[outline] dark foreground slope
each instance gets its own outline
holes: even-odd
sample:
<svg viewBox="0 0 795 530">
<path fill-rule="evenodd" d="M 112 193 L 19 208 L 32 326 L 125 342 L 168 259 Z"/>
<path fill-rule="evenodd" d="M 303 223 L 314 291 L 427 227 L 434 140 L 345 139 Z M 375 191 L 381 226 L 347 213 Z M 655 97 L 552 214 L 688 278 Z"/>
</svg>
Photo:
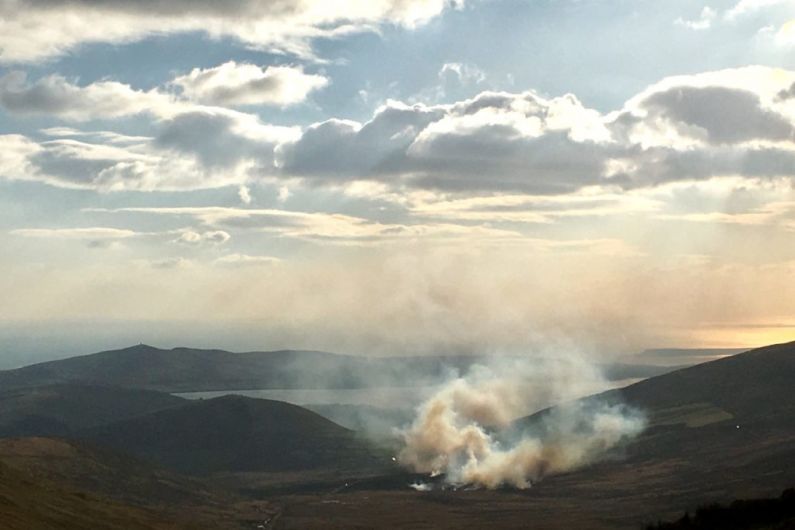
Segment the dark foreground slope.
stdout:
<svg viewBox="0 0 795 530">
<path fill-rule="evenodd" d="M 0 440 L 0 529 L 59 529 L 196 528 L 238 530 L 255 528 L 271 519 L 278 510 L 270 503 L 249 501 L 221 491 L 199 480 L 178 475 L 112 452 L 77 442 L 50 438 L 18 438 Z"/>
<path fill-rule="evenodd" d="M 121 504 L 90 494 L 61 487 L 40 479 L 32 480 L 21 473 L 11 469 L 0 462 L 0 526 L 5 530 L 81 530 L 86 528 L 116 530 L 191 528 L 188 524 L 179 524 L 151 511 Z"/>
<path fill-rule="evenodd" d="M 268 471 L 342 469 L 355 469 L 383 465 L 384 459 L 354 433 L 306 409 L 282 402 L 233 396 L 226 396 L 208 400 L 191 401 L 184 405 L 82 431 L 79 436 L 95 443 L 146 459 L 183 472 L 200 474 L 223 471 Z"/>
<path fill-rule="evenodd" d="M 693 514 L 687 513 L 674 522 L 662 522 L 647 526 L 646 530 L 711 530 L 715 529 L 728 530 L 783 530 L 795 528 L 795 489 L 789 489 L 784 491 L 780 497 L 759 499 L 737 500 L 726 506 L 718 504 L 707 505 L 699 507 Z"/>
</svg>

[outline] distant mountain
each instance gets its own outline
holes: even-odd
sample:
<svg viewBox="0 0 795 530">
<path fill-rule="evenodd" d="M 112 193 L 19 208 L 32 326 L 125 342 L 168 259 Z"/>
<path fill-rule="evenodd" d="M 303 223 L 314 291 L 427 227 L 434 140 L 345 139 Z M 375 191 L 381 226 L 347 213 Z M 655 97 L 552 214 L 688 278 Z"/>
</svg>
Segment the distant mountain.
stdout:
<svg viewBox="0 0 795 530">
<path fill-rule="evenodd" d="M 19 388 L 0 391 L 0 437 L 19 436 L 66 436 L 76 431 L 106 423 L 181 405 L 185 400 L 168 394 L 152 391 L 70 383 L 26 388 Z"/>
<path fill-rule="evenodd" d="M 406 362 L 393 359 L 372 359 L 312 351 L 284 350 L 280 351 L 235 353 L 219 350 L 206 350 L 183 348 L 165 350 L 143 345 L 37 364 L 13 370 L 0 372 L 0 387 L 7 388 L 70 382 L 80 382 L 174 392 L 284 388 L 352 388 L 383 385 L 399 380 L 398 374 L 405 369 Z M 412 372 L 421 380 L 441 377 L 444 370 L 458 361 L 448 361 L 443 358 L 411 360 Z"/>
<path fill-rule="evenodd" d="M 436 356 L 368 358 L 313 351 L 282 350 L 278 351 L 235 353 L 219 350 L 180 348 L 166 350 L 144 345 L 36 364 L 13 370 L 0 371 L 0 387 L 4 389 L 76 382 L 173 392 L 217 391 L 263 389 L 318 388 L 322 389 L 375 387 L 400 385 L 419 386 L 437 384 L 453 373 L 466 371 L 472 364 L 488 362 L 489 358 L 472 356 Z M 604 365 L 606 376 L 616 380 L 644 378 L 670 371 L 672 367 L 621 363 Z"/>
<path fill-rule="evenodd" d="M 635 361 L 647 362 L 652 364 L 668 366 L 675 365 L 690 365 L 712 361 L 723 357 L 738 354 L 749 350 L 752 348 L 658 348 L 654 349 L 647 349 L 633 357 Z"/>
<path fill-rule="evenodd" d="M 223 471 L 270 471 L 336 469 L 384 468 L 390 459 L 376 452 L 353 432 L 338 425 L 309 410 L 283 402 L 234 396 L 226 396 L 213 399 L 191 401 L 184 405 L 82 431 L 80 436 L 97 444 L 118 450 L 182 472 L 199 474 Z"/>
</svg>

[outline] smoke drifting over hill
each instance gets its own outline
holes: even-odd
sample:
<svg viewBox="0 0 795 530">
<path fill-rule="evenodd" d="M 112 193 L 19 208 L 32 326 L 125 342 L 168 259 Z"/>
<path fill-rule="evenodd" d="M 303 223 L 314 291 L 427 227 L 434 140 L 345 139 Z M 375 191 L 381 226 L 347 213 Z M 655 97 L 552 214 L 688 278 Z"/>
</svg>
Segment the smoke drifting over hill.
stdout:
<svg viewBox="0 0 795 530">
<path fill-rule="evenodd" d="M 620 404 L 571 401 L 605 385 L 602 376 L 594 366 L 576 357 L 517 361 L 473 368 L 465 376 L 454 378 L 418 408 L 414 422 L 401 433 L 404 446 L 398 457 L 401 464 L 413 470 L 435 476 L 443 473 L 447 483 L 455 485 L 473 485 L 491 489 L 506 485 L 525 489 L 547 475 L 569 471 L 599 459 L 606 451 L 639 434 L 645 426 L 645 419 L 641 411 Z M 536 426 L 522 433 L 502 434 L 514 419 L 554 403 L 561 405 L 550 410 Z"/>
</svg>

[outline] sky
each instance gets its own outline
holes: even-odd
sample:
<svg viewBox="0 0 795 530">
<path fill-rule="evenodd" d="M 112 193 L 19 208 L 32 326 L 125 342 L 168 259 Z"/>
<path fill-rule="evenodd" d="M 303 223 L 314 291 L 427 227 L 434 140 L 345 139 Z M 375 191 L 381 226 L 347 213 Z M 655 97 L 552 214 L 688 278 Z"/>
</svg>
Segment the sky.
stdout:
<svg viewBox="0 0 795 530">
<path fill-rule="evenodd" d="M 251 349 L 308 348 L 367 355 L 512 353 L 558 346 L 607 356 L 657 347 L 743 347 L 795 340 L 795 0 L 650 1 L 644 0 L 454 0 L 214 1 L 0 0 L 0 293 L 0 366 L 136 343 Z"/>
</svg>

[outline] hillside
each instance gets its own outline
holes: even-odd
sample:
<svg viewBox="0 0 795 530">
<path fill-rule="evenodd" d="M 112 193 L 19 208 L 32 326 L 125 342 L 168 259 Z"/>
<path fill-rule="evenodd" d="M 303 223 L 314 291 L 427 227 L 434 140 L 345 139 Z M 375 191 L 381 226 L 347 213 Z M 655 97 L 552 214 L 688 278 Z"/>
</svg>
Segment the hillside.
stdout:
<svg viewBox="0 0 795 530">
<path fill-rule="evenodd" d="M 279 509 L 267 502 L 245 500 L 196 479 L 186 477 L 151 466 L 135 459 L 79 442 L 47 438 L 0 439 L 0 525 L 3 529 L 90 528 L 197 528 L 237 530 L 254 528 L 270 519 Z"/>
<path fill-rule="evenodd" d="M 98 444 L 119 450 L 183 472 L 200 474 L 221 471 L 276 471 L 332 468 L 345 469 L 368 467 L 383 467 L 385 458 L 373 453 L 371 447 L 352 432 L 308 410 L 282 402 L 233 396 L 193 401 L 184 405 L 82 431 L 79 435 Z"/>
<path fill-rule="evenodd" d="M 39 387 L 21 388 L 0 391 L 0 437 L 19 436 L 65 436 L 77 430 L 181 405 L 185 400 L 168 394 L 150 391 L 78 384 L 57 384 Z"/>
<path fill-rule="evenodd" d="M 192 528 L 188 523 L 180 524 L 152 511 L 126 505 L 39 479 L 31 480 L 21 473 L 12 469 L 0 462 L 0 521 L 4 530 L 82 530 L 88 528 L 100 530 L 132 530 Z"/>
<path fill-rule="evenodd" d="M 323 389 L 392 386 L 419 386 L 437 384 L 454 371 L 464 371 L 472 364 L 485 361 L 481 356 L 437 356 L 368 358 L 313 351 L 282 350 L 278 351 L 236 353 L 220 350 L 177 348 L 167 350 L 145 345 L 138 346 L 36 364 L 13 370 L 0 371 L 0 387 L 5 389 L 75 382 L 154 390 L 166 392 L 184 392 L 267 389 L 314 388 Z M 672 367 L 640 364 L 615 363 L 604 366 L 608 378 L 616 380 L 647 377 L 670 371 Z"/>
<path fill-rule="evenodd" d="M 0 439 L 0 462 L 32 478 L 43 479 L 66 485 L 76 489 L 94 492 L 122 502 L 141 505 L 158 504 L 209 504 L 218 500 L 219 493 L 197 479 L 185 477 L 145 463 L 137 459 L 80 441 L 39 437 Z"/>
</svg>

